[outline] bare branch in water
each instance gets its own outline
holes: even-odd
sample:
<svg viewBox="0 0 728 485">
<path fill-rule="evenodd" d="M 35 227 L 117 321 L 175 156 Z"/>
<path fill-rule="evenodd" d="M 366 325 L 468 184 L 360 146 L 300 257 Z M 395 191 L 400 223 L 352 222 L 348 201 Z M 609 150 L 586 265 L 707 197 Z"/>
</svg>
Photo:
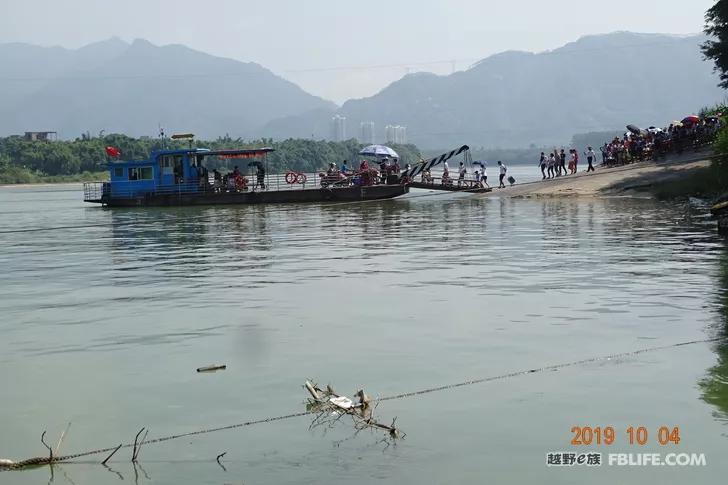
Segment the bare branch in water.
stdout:
<svg viewBox="0 0 728 485">
<path fill-rule="evenodd" d="M 106 464 L 111 457 L 122 447 L 122 444 L 120 444 L 100 463 L 105 466 L 106 466 Z"/>
<path fill-rule="evenodd" d="M 138 453 L 138 446 L 139 436 L 140 436 L 142 432 L 144 432 L 145 428 L 144 427 L 139 430 L 139 431 L 135 437 L 133 448 L 132 458 L 131 462 L 136 462 Z"/>
<path fill-rule="evenodd" d="M 216 461 L 221 468 L 225 471 L 227 471 L 225 467 L 221 462 L 221 458 L 225 456 L 227 453 L 228 452 L 224 452 L 216 456 Z"/>
<path fill-rule="evenodd" d="M 41 436 L 41 441 L 44 446 L 48 449 L 49 455 L 49 462 L 52 463 L 53 461 L 53 451 L 51 447 L 45 442 L 45 439 L 46 431 L 44 430 Z"/>
<path fill-rule="evenodd" d="M 71 426 L 71 422 L 68 422 L 66 429 L 63 431 L 56 445 L 55 452 L 56 455 L 60 454 L 59 453 L 60 447 L 63 441 Z"/>
</svg>

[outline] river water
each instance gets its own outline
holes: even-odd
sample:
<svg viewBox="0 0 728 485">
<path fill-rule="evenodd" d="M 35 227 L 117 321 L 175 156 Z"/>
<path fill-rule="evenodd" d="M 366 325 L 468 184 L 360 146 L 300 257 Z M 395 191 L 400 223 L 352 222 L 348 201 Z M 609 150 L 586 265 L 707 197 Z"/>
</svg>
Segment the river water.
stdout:
<svg viewBox="0 0 728 485">
<path fill-rule="evenodd" d="M 507 200 L 415 193 L 401 200 L 333 205 L 224 207 L 109 210 L 82 204 L 78 186 L 0 188 L 0 316 L 0 377 L 1 381 L 0 456 L 17 459 L 45 454 L 38 436 L 46 429 L 53 443 L 71 421 L 61 454 L 131 443 L 140 427 L 147 427 L 152 438 L 303 411 L 306 395 L 301 386 L 308 377 L 348 395 L 363 387 L 372 396 L 385 396 L 600 356 L 723 336 L 727 326 L 728 251 L 701 207 L 627 198 L 596 199 Z M 395 417 L 406 438 L 389 447 L 379 432 L 364 431 L 355 436 L 350 420 L 311 429 L 312 415 L 146 445 L 135 468 L 124 448 L 104 468 L 93 458 L 53 468 L 54 483 L 270 484 L 327 483 L 604 483 L 720 483 L 728 472 L 728 345 L 700 343 L 523 375 L 380 403 L 374 413 L 385 423 Z M 615 453 L 705 453 L 705 467 L 546 467 L 546 454 L 555 451 Z M 614 426 L 617 438 L 612 445 L 572 446 L 572 426 Z M 49 483 L 50 469 L 45 467 L 23 472 L 0 472 L 3 485 Z M 680 427 L 680 444 L 657 444 L 658 427 Z M 629 426 L 648 428 L 650 438 L 645 446 L 628 444 Z M 199 375 L 197 366 L 225 363 L 227 370 Z M 225 451 L 222 469 L 214 458 Z"/>
</svg>

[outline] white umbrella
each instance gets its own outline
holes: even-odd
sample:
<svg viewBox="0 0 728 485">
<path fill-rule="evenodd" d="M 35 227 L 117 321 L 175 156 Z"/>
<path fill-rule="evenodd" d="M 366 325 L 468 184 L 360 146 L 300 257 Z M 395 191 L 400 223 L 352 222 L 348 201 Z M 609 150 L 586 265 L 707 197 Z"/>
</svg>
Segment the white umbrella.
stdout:
<svg viewBox="0 0 728 485">
<path fill-rule="evenodd" d="M 399 158 L 399 156 L 396 151 L 395 151 L 389 147 L 381 145 L 371 145 L 366 147 L 359 152 L 360 155 L 378 157 L 382 157 Z"/>
</svg>

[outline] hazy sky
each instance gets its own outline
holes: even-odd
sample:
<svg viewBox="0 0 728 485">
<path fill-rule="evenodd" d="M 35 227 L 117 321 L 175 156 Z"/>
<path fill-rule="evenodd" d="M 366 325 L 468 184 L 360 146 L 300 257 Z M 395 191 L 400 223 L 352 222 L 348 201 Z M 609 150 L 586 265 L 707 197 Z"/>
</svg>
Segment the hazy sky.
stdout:
<svg viewBox="0 0 728 485">
<path fill-rule="evenodd" d="M 466 0 L 262 0 L 258 1 L 238 0 L 0 0 L 0 42 L 25 42 L 74 48 L 116 35 L 127 41 L 142 37 L 156 44 L 180 43 L 215 55 L 259 63 L 316 94 L 340 103 L 346 99 L 371 95 L 408 72 L 424 70 L 440 73 L 451 73 L 454 59 L 456 69 L 464 69 L 477 60 L 497 52 L 513 49 L 539 51 L 558 47 L 583 35 L 621 30 L 683 34 L 701 32 L 705 12 L 715 0 L 530 0 L 508 1 Z"/>
</svg>

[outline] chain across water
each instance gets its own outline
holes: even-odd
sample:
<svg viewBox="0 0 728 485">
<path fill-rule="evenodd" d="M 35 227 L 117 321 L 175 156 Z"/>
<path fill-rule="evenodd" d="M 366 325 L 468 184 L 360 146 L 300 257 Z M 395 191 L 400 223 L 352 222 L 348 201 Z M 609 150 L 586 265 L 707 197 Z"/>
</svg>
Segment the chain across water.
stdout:
<svg viewBox="0 0 728 485">
<path fill-rule="evenodd" d="M 374 401 L 385 401 L 401 399 L 473 385 L 516 377 L 525 375 L 566 368 L 586 364 L 633 356 L 645 353 L 704 343 L 714 343 L 724 339 L 717 337 L 715 338 L 696 340 L 620 353 L 589 358 L 575 361 L 508 373 L 495 376 L 486 377 L 414 391 L 374 399 Z M 253 425 L 278 421 L 300 417 L 317 413 L 317 411 L 303 411 L 295 413 L 265 418 L 224 426 L 199 430 L 147 440 L 137 443 L 138 446 L 163 442 L 186 437 L 239 428 Z M 4 465 L 0 461 L 0 470 L 15 470 L 58 462 L 64 462 L 77 458 L 111 452 L 119 448 L 127 448 L 135 446 L 134 444 L 125 444 L 88 451 L 71 455 L 66 455 L 55 457 L 37 457 Z"/>
</svg>

